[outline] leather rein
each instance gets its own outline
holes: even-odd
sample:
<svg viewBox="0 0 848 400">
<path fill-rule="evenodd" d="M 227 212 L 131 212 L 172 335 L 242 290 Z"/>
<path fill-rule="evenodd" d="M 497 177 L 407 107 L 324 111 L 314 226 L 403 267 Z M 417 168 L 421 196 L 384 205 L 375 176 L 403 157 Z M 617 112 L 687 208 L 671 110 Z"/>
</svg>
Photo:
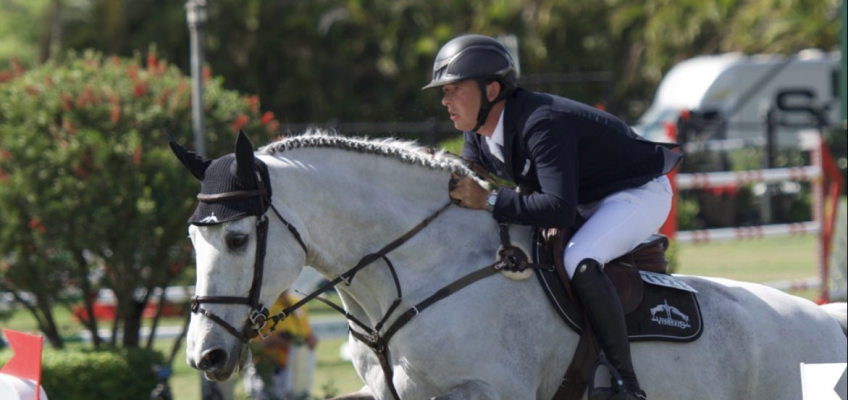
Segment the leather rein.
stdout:
<svg viewBox="0 0 848 400">
<path fill-rule="evenodd" d="M 276 325 L 308 302 L 317 298 L 345 316 L 350 334 L 374 351 L 383 369 L 386 382 L 395 400 L 401 400 L 393 382 L 393 372 L 388 352 L 389 340 L 404 326 L 425 309 L 473 283 L 502 271 L 520 272 L 528 269 L 542 269 L 553 270 L 554 266 L 531 263 L 521 249 L 511 244 L 507 224 L 499 223 L 498 228 L 502 246 L 498 253 L 497 261 L 462 277 L 406 310 L 382 334 L 383 327 L 402 301 L 402 291 L 397 273 L 387 254 L 408 241 L 427 226 L 453 204 L 451 200 L 404 234 L 375 252 L 362 257 L 356 265 L 334 279 L 326 283 L 299 301 L 273 316 L 269 316 L 269 310 L 259 302 L 267 243 L 268 219 L 264 214 L 257 221 L 257 238 L 252 285 L 247 297 L 221 296 L 193 296 L 191 311 L 208 317 L 245 343 L 257 337 L 266 338 L 261 332 L 268 322 L 272 322 L 268 335 L 275 330 Z M 379 259 L 385 260 L 393 278 L 397 295 L 381 320 L 372 328 L 337 305 L 318 296 L 341 283 L 351 284 L 356 273 Z M 199 194 L 197 198 L 202 202 L 211 202 L 258 197 L 264 210 L 266 204 L 293 235 L 308 256 L 308 250 L 298 230 L 284 218 L 272 204 L 259 174 L 255 173 L 261 189 L 229 192 L 212 195 Z M 203 303 L 214 304 L 243 304 L 249 306 L 248 317 L 241 331 L 215 314 L 202 307 Z"/>
</svg>

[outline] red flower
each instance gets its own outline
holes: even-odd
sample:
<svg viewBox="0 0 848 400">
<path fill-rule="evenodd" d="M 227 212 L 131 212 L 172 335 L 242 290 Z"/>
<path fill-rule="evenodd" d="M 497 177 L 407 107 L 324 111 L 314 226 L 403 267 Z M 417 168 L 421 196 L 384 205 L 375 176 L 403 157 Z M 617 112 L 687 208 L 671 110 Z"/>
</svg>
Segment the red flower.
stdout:
<svg viewBox="0 0 848 400">
<path fill-rule="evenodd" d="M 33 229 L 37 231 L 42 234 L 46 232 L 46 228 L 45 227 L 38 217 L 34 217 L 29 221 L 28 226 L 31 229 Z"/>
<path fill-rule="evenodd" d="M 76 131 L 75 127 L 72 121 L 66 119 L 63 123 L 63 128 L 67 131 L 69 135 L 74 135 Z"/>
<path fill-rule="evenodd" d="M 145 81 L 141 81 L 134 86 L 134 95 L 137 99 L 138 98 L 146 94 L 147 92 L 147 86 Z"/>
<path fill-rule="evenodd" d="M 14 74 L 10 71 L 4 70 L 5 71 L 0 71 L 0 83 L 4 83 L 10 81 L 14 78 Z"/>
<path fill-rule="evenodd" d="M 168 87 L 164 87 L 158 99 L 158 104 L 160 105 L 164 105 L 168 102 L 170 93 L 170 89 Z"/>
<path fill-rule="evenodd" d="M 113 123 L 117 123 L 120 121 L 121 115 L 121 108 L 120 104 L 114 104 L 111 110 L 111 118 L 110 118 Z"/>
<path fill-rule="evenodd" d="M 237 117 L 235 121 L 233 121 L 233 126 L 232 124 L 233 131 L 237 132 L 246 125 L 250 120 L 247 116 L 247 115 L 242 114 Z"/>
<path fill-rule="evenodd" d="M 273 112 L 268 111 L 263 114 L 260 120 L 263 125 L 266 125 L 274 119 L 274 115 Z"/>
<path fill-rule="evenodd" d="M 63 110 L 67 111 L 71 111 L 74 107 L 74 103 L 73 99 L 70 95 L 62 93 L 61 97 L 61 101 Z"/>
<path fill-rule="evenodd" d="M 273 136 L 278 134 L 279 132 L 279 127 L 280 125 L 278 121 L 274 120 L 267 125 L 267 129 L 269 133 Z"/>
<path fill-rule="evenodd" d="M 237 132 L 249 122 L 249 118 L 245 115 L 241 113 L 235 120 L 232 125 L 232 130 L 236 132 Z"/>
<path fill-rule="evenodd" d="M 77 103 L 78 107 L 82 109 L 86 107 L 87 105 L 92 103 L 94 99 L 93 92 L 92 88 L 90 86 L 86 86 L 84 90 Z"/>
<path fill-rule="evenodd" d="M 157 66 L 157 60 L 156 53 L 153 51 L 149 51 L 147 55 L 147 64 L 148 70 L 155 70 Z"/>
<path fill-rule="evenodd" d="M 119 66 L 120 64 L 120 58 L 116 56 L 112 56 L 111 58 L 110 56 L 110 61 L 113 66 Z"/>
<path fill-rule="evenodd" d="M 138 77 L 138 66 L 134 64 L 132 64 L 129 69 L 128 75 L 129 74 L 130 81 L 136 81 Z"/>
<path fill-rule="evenodd" d="M 245 96 L 245 100 L 248 104 L 248 106 L 252 113 L 258 113 L 259 105 L 259 97 L 255 95 L 251 95 L 249 96 Z"/>
<path fill-rule="evenodd" d="M 0 170 L 0 183 L 4 184 L 8 184 L 10 180 L 8 175 L 1 167 Z"/>
<path fill-rule="evenodd" d="M 32 86 L 27 86 L 26 91 L 29 94 L 33 96 L 38 96 L 40 93 L 38 89 Z"/>
<path fill-rule="evenodd" d="M 3 149 L 1 150 L 0 151 L 0 160 L 5 159 L 11 159 L 12 155 L 11 154 L 8 150 Z"/>
</svg>

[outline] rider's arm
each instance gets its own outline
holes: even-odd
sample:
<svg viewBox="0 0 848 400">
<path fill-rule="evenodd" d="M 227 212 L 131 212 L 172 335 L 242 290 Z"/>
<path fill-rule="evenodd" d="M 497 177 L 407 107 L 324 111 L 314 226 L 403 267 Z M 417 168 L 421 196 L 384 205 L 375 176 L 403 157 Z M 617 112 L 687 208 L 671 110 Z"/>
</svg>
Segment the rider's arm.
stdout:
<svg viewBox="0 0 848 400">
<path fill-rule="evenodd" d="M 569 226 L 573 223 L 576 213 L 578 180 L 577 167 L 578 160 L 576 135 L 569 133 L 549 118 L 544 118 L 533 124 L 526 135 L 527 141 L 527 155 L 535 165 L 540 187 L 539 193 L 522 195 L 512 190 L 500 189 L 494 209 L 494 216 L 499 219 L 504 219 L 523 224 L 544 227 L 558 227 Z"/>
</svg>

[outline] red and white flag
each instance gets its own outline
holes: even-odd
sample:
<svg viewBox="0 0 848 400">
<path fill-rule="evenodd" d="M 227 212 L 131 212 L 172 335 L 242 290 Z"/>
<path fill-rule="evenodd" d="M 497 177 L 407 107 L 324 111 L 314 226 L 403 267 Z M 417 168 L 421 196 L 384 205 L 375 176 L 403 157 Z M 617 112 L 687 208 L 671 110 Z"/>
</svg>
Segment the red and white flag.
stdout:
<svg viewBox="0 0 848 400">
<path fill-rule="evenodd" d="M 14 353 L 10 360 L 0 370 L 0 372 L 23 379 L 32 380 L 36 382 L 36 400 L 40 398 L 42 358 L 43 341 L 43 337 L 15 331 L 3 328 L 3 333 Z"/>
</svg>

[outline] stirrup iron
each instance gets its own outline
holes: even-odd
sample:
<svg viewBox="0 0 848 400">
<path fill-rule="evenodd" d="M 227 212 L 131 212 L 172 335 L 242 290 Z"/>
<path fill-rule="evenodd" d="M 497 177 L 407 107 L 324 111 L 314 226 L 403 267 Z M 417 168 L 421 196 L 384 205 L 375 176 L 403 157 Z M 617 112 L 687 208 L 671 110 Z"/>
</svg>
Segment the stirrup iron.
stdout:
<svg viewBox="0 0 848 400">
<path fill-rule="evenodd" d="M 598 361 L 592 369 L 589 378 L 587 392 L 587 396 L 588 400 L 630 400 L 634 399 L 643 400 L 647 400 L 646 394 L 640 390 L 633 391 L 626 386 L 622 377 L 618 371 L 606 359 L 602 354 Z M 597 371 L 602 367 L 606 368 L 610 375 L 611 387 L 596 387 L 595 382 Z"/>
</svg>

